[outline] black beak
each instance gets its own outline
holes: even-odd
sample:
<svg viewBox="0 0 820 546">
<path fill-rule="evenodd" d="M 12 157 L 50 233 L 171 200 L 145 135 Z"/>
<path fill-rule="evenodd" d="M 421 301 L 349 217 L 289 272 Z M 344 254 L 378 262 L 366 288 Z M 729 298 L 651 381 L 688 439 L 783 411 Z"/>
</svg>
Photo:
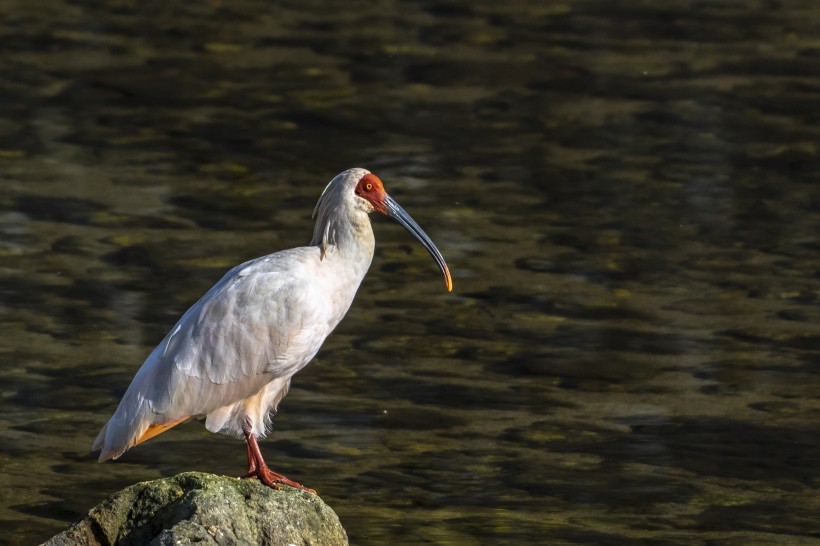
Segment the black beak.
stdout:
<svg viewBox="0 0 820 546">
<path fill-rule="evenodd" d="M 421 243 L 434 259 L 443 273 L 446 287 L 448 291 L 452 291 L 452 279 L 447 265 L 443 257 L 435 245 L 422 229 L 402 207 L 394 200 L 389 196 L 385 195 L 384 202 L 385 210 L 384 214 L 393 219 L 410 232 Z"/>
</svg>

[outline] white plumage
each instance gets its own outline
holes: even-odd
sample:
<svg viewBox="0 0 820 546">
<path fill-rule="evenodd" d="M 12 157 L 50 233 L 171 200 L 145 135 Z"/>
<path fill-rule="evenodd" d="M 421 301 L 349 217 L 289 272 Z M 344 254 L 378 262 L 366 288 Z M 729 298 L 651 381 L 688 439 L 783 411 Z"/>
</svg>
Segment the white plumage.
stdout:
<svg viewBox="0 0 820 546">
<path fill-rule="evenodd" d="M 271 414 L 289 389 L 291 377 L 311 361 L 326 338 L 345 315 L 372 260 L 375 242 L 368 214 L 376 210 L 395 218 L 420 240 L 441 266 L 449 290 L 451 286 L 449 271 L 438 250 L 413 220 L 384 191 L 380 180 L 366 169 L 351 169 L 336 176 L 323 191 L 315 210 L 316 223 L 311 245 L 273 253 L 234 267 L 188 310 L 142 364 L 114 414 L 96 438 L 92 449 L 101 449 L 100 461 L 118 457 L 132 446 L 192 417 L 205 417 L 208 431 L 223 433 L 248 440 L 249 475 L 270 471 L 272 479 L 259 478 L 273 487 L 277 483 L 298 484 L 268 470 L 257 449 L 255 438 L 266 436 Z"/>
</svg>

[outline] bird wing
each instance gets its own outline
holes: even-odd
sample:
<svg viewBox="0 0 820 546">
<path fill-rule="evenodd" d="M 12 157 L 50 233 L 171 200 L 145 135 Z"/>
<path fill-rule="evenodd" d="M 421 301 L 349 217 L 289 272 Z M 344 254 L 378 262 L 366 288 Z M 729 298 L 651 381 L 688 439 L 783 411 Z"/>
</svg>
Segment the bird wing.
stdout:
<svg viewBox="0 0 820 546">
<path fill-rule="evenodd" d="M 319 248 L 303 247 L 277 253 L 244 263 L 231 270 L 185 313 L 164 339 L 151 353 L 135 376 L 115 413 L 100 433 L 93 448 L 102 448 L 100 460 L 118 456 L 137 443 L 191 417 L 204 415 L 218 408 L 243 400 L 277 378 L 290 377 L 311 360 L 332 328 L 326 303 L 314 278 L 317 272 L 309 266 L 319 261 Z"/>
</svg>

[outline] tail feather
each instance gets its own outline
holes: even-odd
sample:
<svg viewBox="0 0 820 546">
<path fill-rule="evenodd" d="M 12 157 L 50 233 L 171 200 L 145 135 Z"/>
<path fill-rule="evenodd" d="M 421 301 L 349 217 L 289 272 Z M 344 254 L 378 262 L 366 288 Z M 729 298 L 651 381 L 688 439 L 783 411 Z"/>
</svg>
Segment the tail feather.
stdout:
<svg viewBox="0 0 820 546">
<path fill-rule="evenodd" d="M 116 415 L 102 428 L 92 446 L 92 450 L 102 449 L 97 462 L 103 462 L 110 459 L 116 459 L 129 449 L 189 419 L 189 416 L 164 423 L 160 423 L 149 425 L 145 423 L 135 428 L 118 426 L 113 422 Z"/>
<path fill-rule="evenodd" d="M 104 444 L 107 430 L 108 426 L 108 421 L 103 427 L 97 436 L 92 445 L 91 451 L 95 451 L 102 448 Z"/>
<path fill-rule="evenodd" d="M 106 424 L 99 433 L 92 446 L 92 450 L 102 449 L 97 462 L 101 463 L 111 459 L 115 459 L 135 444 L 132 438 L 132 432 L 118 418 L 116 413 Z"/>
</svg>

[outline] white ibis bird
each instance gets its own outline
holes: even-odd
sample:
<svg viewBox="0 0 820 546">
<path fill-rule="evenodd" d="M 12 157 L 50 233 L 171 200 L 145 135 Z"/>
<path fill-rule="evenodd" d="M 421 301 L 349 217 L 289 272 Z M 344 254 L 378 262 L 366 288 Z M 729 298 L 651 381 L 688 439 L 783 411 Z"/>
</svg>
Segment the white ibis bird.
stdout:
<svg viewBox="0 0 820 546">
<path fill-rule="evenodd" d="M 443 273 L 448 292 L 453 287 L 450 272 L 440 252 L 418 224 L 385 191 L 379 178 L 365 169 L 351 169 L 337 175 L 324 189 L 314 211 L 316 222 L 311 245 L 273 253 L 234 267 L 187 311 L 142 364 L 113 415 L 96 438 L 92 449 L 101 449 L 99 462 L 118 457 L 130 448 L 189 419 L 204 416 L 207 430 L 246 439 L 249 470 L 246 477 L 254 477 L 276 489 L 278 483 L 313 491 L 269 469 L 261 454 L 256 438 L 265 436 L 271 424 L 271 416 L 288 390 L 292 376 L 310 362 L 328 336 L 345 315 L 372 260 L 375 242 L 368 214 L 376 210 L 392 218 L 413 234 L 434 258 Z"/>
</svg>

